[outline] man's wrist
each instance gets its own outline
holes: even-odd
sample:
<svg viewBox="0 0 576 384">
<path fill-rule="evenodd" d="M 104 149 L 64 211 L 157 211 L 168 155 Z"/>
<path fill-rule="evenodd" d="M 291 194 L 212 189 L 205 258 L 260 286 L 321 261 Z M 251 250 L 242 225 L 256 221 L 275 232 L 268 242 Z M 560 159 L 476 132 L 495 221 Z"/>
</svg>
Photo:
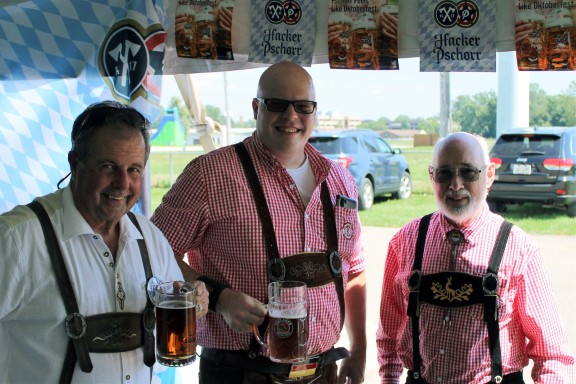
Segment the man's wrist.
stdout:
<svg viewBox="0 0 576 384">
<path fill-rule="evenodd" d="M 197 280 L 204 282 L 209 293 L 209 304 L 208 309 L 213 312 L 216 312 L 216 305 L 221 294 L 224 289 L 229 288 L 229 286 L 223 283 L 217 281 L 206 276 L 198 276 Z"/>
</svg>

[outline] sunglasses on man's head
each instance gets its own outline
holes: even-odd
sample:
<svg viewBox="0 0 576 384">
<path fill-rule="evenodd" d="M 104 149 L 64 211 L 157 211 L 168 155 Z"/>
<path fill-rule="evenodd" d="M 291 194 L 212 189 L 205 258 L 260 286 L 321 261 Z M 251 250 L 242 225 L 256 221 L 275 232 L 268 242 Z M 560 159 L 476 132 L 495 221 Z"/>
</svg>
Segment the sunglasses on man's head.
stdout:
<svg viewBox="0 0 576 384">
<path fill-rule="evenodd" d="M 473 182 L 478 180 L 480 173 L 488 166 L 486 165 L 480 169 L 472 167 L 466 167 L 466 166 L 458 168 L 456 170 L 449 168 L 444 167 L 440 167 L 436 168 L 431 166 L 429 168 L 429 173 L 432 177 L 433 180 L 437 183 L 447 183 L 451 182 L 456 175 L 464 182 Z"/>
<path fill-rule="evenodd" d="M 256 100 L 265 105 L 268 111 L 273 112 L 284 112 L 288 107 L 288 105 L 292 104 L 296 112 L 300 114 L 310 114 L 314 112 L 318 103 L 314 101 L 304 100 L 289 100 L 273 98 L 265 98 L 257 97 Z"/>
</svg>

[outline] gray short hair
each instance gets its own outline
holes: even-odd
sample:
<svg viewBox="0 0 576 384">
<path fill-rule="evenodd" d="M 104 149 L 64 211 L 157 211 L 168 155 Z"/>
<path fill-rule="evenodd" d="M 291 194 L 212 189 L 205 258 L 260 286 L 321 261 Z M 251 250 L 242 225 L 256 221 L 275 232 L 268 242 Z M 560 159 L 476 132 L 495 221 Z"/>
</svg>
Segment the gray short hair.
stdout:
<svg viewBox="0 0 576 384">
<path fill-rule="evenodd" d="M 111 124 L 122 123 L 131 128 L 140 132 L 144 138 L 145 146 L 145 161 L 147 162 L 150 151 L 150 123 L 142 114 L 132 107 L 115 101 L 108 100 L 99 102 L 90 105 L 75 119 L 71 135 L 72 147 L 71 151 L 75 153 L 80 161 L 87 158 L 91 149 L 90 145 L 93 136 L 101 126 Z"/>
</svg>

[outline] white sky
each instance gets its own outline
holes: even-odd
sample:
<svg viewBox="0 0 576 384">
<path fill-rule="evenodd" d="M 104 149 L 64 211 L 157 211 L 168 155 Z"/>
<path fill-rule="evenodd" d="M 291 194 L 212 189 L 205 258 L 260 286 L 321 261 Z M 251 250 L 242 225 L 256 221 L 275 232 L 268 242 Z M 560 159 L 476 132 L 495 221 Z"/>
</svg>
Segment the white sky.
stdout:
<svg viewBox="0 0 576 384">
<path fill-rule="evenodd" d="M 400 70 L 390 71 L 331 70 L 327 64 L 315 65 L 307 68 L 315 82 L 319 112 L 336 112 L 342 115 L 374 120 L 383 117 L 394 119 L 399 115 L 427 118 L 439 114 L 440 108 L 440 73 L 420 72 L 418 58 L 400 60 Z M 264 68 L 227 72 L 228 96 L 229 111 L 232 118 L 237 121 L 241 118 L 245 120 L 252 117 L 251 100 L 255 95 L 258 79 Z M 450 76 L 450 97 L 452 101 L 460 95 L 471 95 L 492 90 L 498 95 L 498 73 L 458 73 L 452 72 Z M 205 104 L 219 107 L 224 115 L 226 108 L 223 73 L 200 73 L 192 75 L 197 92 Z M 522 72 L 523 78 L 532 83 L 537 83 L 550 95 L 558 94 L 566 90 L 571 82 L 576 80 L 576 71 L 547 72 Z M 172 76 L 165 76 L 163 82 L 162 105 L 166 106 L 171 97 L 180 95 L 178 88 Z"/>
</svg>

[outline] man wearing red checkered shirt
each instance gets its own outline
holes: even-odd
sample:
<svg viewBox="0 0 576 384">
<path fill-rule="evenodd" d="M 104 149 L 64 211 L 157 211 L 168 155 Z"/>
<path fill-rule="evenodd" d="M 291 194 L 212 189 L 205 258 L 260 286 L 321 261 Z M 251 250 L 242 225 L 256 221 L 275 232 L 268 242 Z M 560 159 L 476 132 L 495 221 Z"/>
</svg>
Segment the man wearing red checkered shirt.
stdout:
<svg viewBox="0 0 576 384">
<path fill-rule="evenodd" d="M 489 211 L 485 196 L 495 177 L 495 165 L 490 162 L 486 143 L 482 138 L 461 131 L 447 136 L 436 144 L 429 172 L 439 211 L 408 223 L 390 241 L 385 266 L 377 341 L 381 383 L 398 383 L 404 366 L 408 371 L 407 384 L 435 383 L 450 384 L 475 383 L 524 383 L 522 369 L 533 359 L 532 379 L 539 384 L 573 384 L 574 359 L 555 304 L 551 285 L 544 270 L 539 249 L 522 230 Z"/>
<path fill-rule="evenodd" d="M 164 233 L 177 256 L 181 258 L 187 253 L 190 267 L 181 262 L 186 277 L 203 280 L 210 291 L 210 313 L 198 322 L 197 339 L 202 348 L 200 363 L 200 384 L 265 383 L 363 383 L 366 349 L 365 322 L 365 258 L 360 240 L 360 224 L 356 208 L 357 190 L 353 176 L 341 166 L 325 158 L 306 142 L 314 130 L 316 109 L 315 92 L 311 77 L 302 67 L 290 62 L 280 62 L 263 71 L 252 106 L 257 124 L 256 132 L 239 146 L 228 146 L 196 158 L 185 169 L 153 215 L 152 220 Z M 271 362 L 267 348 L 259 349 L 252 336 L 253 325 L 265 323 L 268 283 L 272 280 L 298 280 L 308 278 L 299 272 L 312 275 L 320 270 L 330 282 L 319 284 L 310 283 L 308 290 L 308 334 L 306 376 L 299 376 L 303 370 L 295 364 Z M 350 340 L 350 352 L 335 347 L 344 323 Z"/>
</svg>

